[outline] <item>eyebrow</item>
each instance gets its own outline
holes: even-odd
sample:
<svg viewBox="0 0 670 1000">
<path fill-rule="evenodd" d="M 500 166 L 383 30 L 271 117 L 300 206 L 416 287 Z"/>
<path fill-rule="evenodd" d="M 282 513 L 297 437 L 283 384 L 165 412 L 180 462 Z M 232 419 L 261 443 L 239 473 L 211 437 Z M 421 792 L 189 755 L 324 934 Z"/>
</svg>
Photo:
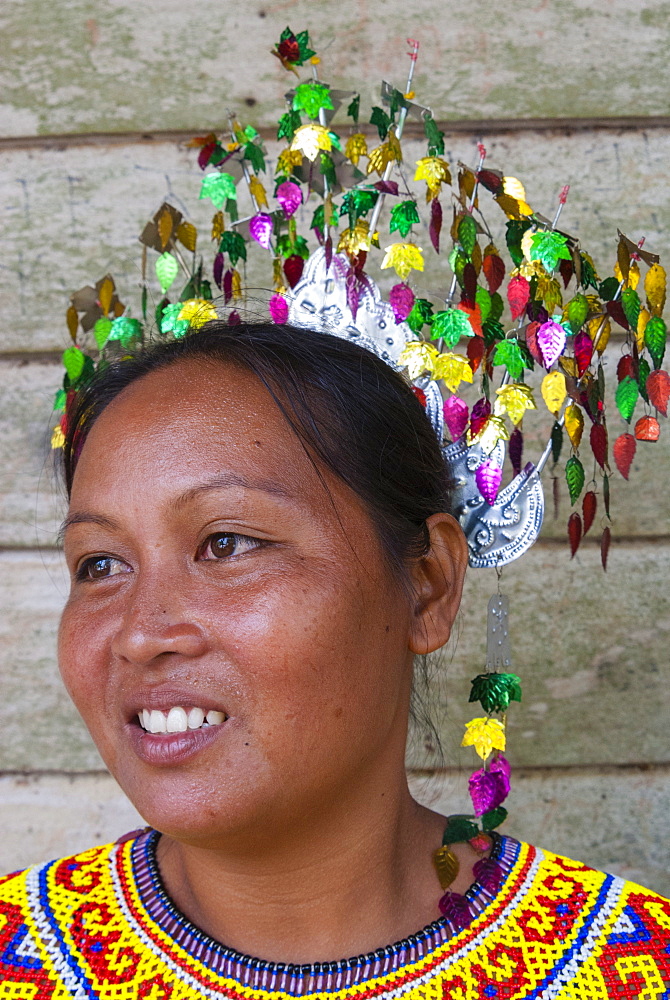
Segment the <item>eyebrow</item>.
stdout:
<svg viewBox="0 0 670 1000">
<path fill-rule="evenodd" d="M 103 515 L 99 515 L 91 512 L 83 511 L 69 513 L 63 521 L 57 535 L 59 545 L 62 541 L 65 533 L 68 528 L 77 524 L 92 523 L 111 530 L 119 529 L 119 523 Z"/>
<path fill-rule="evenodd" d="M 174 502 L 175 506 L 183 506 L 202 493 L 237 487 L 252 491 L 264 492 L 284 499 L 295 500 L 295 494 L 278 484 L 268 480 L 250 480 L 236 473 L 227 473 L 223 475 L 213 477 L 186 490 L 177 497 Z"/>
</svg>

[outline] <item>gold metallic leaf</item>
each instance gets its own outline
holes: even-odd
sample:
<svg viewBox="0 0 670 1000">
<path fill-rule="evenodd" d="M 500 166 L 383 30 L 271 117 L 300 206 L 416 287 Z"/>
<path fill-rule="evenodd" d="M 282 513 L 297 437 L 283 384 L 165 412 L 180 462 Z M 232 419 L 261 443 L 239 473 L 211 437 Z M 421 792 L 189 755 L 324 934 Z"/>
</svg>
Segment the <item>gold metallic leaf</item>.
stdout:
<svg viewBox="0 0 670 1000">
<path fill-rule="evenodd" d="M 536 408 L 531 387 L 521 383 L 510 383 L 496 389 L 497 397 L 494 410 L 495 415 L 500 415 L 506 412 L 509 416 L 513 424 L 518 425 L 522 419 L 526 410 Z"/>
<path fill-rule="evenodd" d="M 184 247 L 191 252 L 195 252 L 197 240 L 197 230 L 195 226 L 186 221 L 182 221 L 178 227 L 177 232 L 177 237 Z"/>
<path fill-rule="evenodd" d="M 367 141 L 365 135 L 361 133 L 357 133 L 349 137 L 345 147 L 345 156 L 356 166 L 357 166 L 361 156 L 368 156 Z"/>
<path fill-rule="evenodd" d="M 474 719 L 466 724 L 466 731 L 461 746 L 473 746 L 480 757 L 486 760 L 493 750 L 504 751 L 506 743 L 505 736 L 505 728 L 502 722 L 496 719 L 484 717 Z"/>
<path fill-rule="evenodd" d="M 103 313 L 105 315 L 109 312 L 111 305 L 114 292 L 114 281 L 109 277 L 105 277 L 100 286 L 98 294 L 98 300 Z"/>
<path fill-rule="evenodd" d="M 392 128 L 388 135 L 387 141 L 372 150 L 369 154 L 369 161 L 367 167 L 367 175 L 376 172 L 381 176 L 389 163 L 402 161 L 402 155 L 400 146 Z"/>
<path fill-rule="evenodd" d="M 526 202 L 526 193 L 523 184 L 515 177 L 508 176 L 502 178 L 503 193 L 521 202 Z"/>
<path fill-rule="evenodd" d="M 441 356 L 434 346 L 424 341 L 409 341 L 399 356 L 398 363 L 402 366 L 407 367 L 409 376 L 413 381 L 425 372 L 434 374 L 437 360 L 446 356 Z"/>
<path fill-rule="evenodd" d="M 437 156 L 429 156 L 422 158 L 416 162 L 417 169 L 415 173 L 414 179 L 418 181 L 423 180 L 427 183 L 426 202 L 431 201 L 440 194 L 442 183 L 451 183 L 451 175 L 448 163 L 443 159 Z"/>
<path fill-rule="evenodd" d="M 162 251 L 166 248 L 172 234 L 173 228 L 173 219 L 171 214 L 166 207 L 161 213 L 157 221 L 157 225 Z"/>
<path fill-rule="evenodd" d="M 521 240 L 521 244 L 520 244 L 525 260 L 531 262 L 532 244 L 533 238 L 536 234 L 536 232 L 533 228 L 529 228 L 524 234 Z"/>
<path fill-rule="evenodd" d="M 212 219 L 211 237 L 213 241 L 219 241 L 225 229 L 225 219 L 222 211 L 217 211 Z"/>
<path fill-rule="evenodd" d="M 73 305 L 70 305 L 67 310 L 66 315 L 66 321 L 71 339 L 76 342 L 77 331 L 79 322 L 78 314 Z"/>
<path fill-rule="evenodd" d="M 644 288 L 651 309 L 656 316 L 661 316 L 665 305 L 666 296 L 667 280 L 665 269 L 660 264 L 654 264 L 649 269 L 645 277 Z"/>
<path fill-rule="evenodd" d="M 611 333 L 611 323 L 608 316 L 598 316 L 588 321 L 587 326 L 587 330 L 594 343 L 595 350 L 601 355 L 604 351 L 609 341 Z"/>
<path fill-rule="evenodd" d="M 536 299 L 543 301 L 547 310 L 551 315 L 558 308 L 562 306 L 562 293 L 559 281 L 556 279 L 548 276 L 545 271 L 543 276 L 539 277 L 536 292 Z"/>
<path fill-rule="evenodd" d="M 316 123 L 309 123 L 298 128 L 294 135 L 290 149 L 301 153 L 311 161 L 315 161 L 321 151 L 328 152 L 332 149 L 332 141 L 328 129 Z"/>
<path fill-rule="evenodd" d="M 216 310 L 211 300 L 199 299 L 190 299 L 183 303 L 177 317 L 178 320 L 185 320 L 189 322 L 191 327 L 195 329 L 199 328 L 206 322 L 210 320 L 214 320 L 218 318 Z"/>
<path fill-rule="evenodd" d="M 259 208 L 268 208 L 268 203 L 266 191 L 262 183 L 256 175 L 252 175 L 249 181 L 250 194 L 255 201 Z"/>
<path fill-rule="evenodd" d="M 558 364 L 565 374 L 572 378 L 577 379 L 579 376 L 579 371 L 577 361 L 572 357 L 563 355 L 558 358 Z"/>
<path fill-rule="evenodd" d="M 567 408 L 565 412 L 565 427 L 572 445 L 575 450 L 577 450 L 581 441 L 584 425 L 584 418 L 581 410 L 576 404 L 572 403 Z"/>
<path fill-rule="evenodd" d="M 624 281 L 624 287 L 636 290 L 640 280 L 640 271 L 639 264 L 635 261 L 630 262 L 628 270 L 628 275 L 626 279 L 623 278 L 622 272 L 618 260 L 614 268 L 614 274 L 618 281 Z"/>
<path fill-rule="evenodd" d="M 302 163 L 303 155 L 299 150 L 284 149 L 278 158 L 276 172 L 277 174 L 288 175 L 292 173 L 295 167 L 299 167 Z"/>
<path fill-rule="evenodd" d="M 448 845 L 443 845 L 434 852 L 433 859 L 435 867 L 441 887 L 445 891 L 454 881 L 458 874 L 460 867 L 458 859 Z"/>
<path fill-rule="evenodd" d="M 567 393 L 565 377 L 561 372 L 555 371 L 546 375 L 543 380 L 541 386 L 541 392 L 545 403 L 548 409 L 556 418 L 566 397 Z"/>
<path fill-rule="evenodd" d="M 231 292 L 234 299 L 239 300 L 242 296 L 242 286 L 240 273 L 234 268 L 231 275 Z"/>
<path fill-rule="evenodd" d="M 55 450 L 63 447 L 65 442 L 65 435 L 59 423 L 53 429 L 50 442 L 51 448 Z"/>
<path fill-rule="evenodd" d="M 451 392 L 455 392 L 461 382 L 473 383 L 473 377 L 472 368 L 467 357 L 446 351 L 435 360 L 434 373 L 436 379 L 442 379 Z"/>
<path fill-rule="evenodd" d="M 412 243 L 395 243 L 385 248 L 385 256 L 381 265 L 382 269 L 393 267 L 401 280 L 405 281 L 411 270 L 424 271 L 424 260 L 421 248 Z"/>
<path fill-rule="evenodd" d="M 635 333 L 637 347 L 639 351 L 643 350 L 645 345 L 644 336 L 647 324 L 651 317 L 650 312 L 645 307 L 641 307 L 638 318 L 637 327 Z"/>
<path fill-rule="evenodd" d="M 495 197 L 495 199 L 503 211 L 510 219 L 521 220 L 533 214 L 532 208 L 525 201 L 516 199 L 504 193 Z"/>
<path fill-rule="evenodd" d="M 467 437 L 468 445 L 477 442 L 485 454 L 490 454 L 496 446 L 500 440 L 509 440 L 510 434 L 507 426 L 503 417 L 495 415 L 492 415 L 487 421 L 483 428 L 477 435 L 473 436 L 468 433 Z"/>
<path fill-rule="evenodd" d="M 348 228 L 343 231 L 340 237 L 337 248 L 337 252 L 345 251 L 352 256 L 356 256 L 362 251 L 369 251 L 372 243 L 369 231 L 369 225 L 368 221 L 359 218 L 356 223 L 353 229 Z"/>
</svg>

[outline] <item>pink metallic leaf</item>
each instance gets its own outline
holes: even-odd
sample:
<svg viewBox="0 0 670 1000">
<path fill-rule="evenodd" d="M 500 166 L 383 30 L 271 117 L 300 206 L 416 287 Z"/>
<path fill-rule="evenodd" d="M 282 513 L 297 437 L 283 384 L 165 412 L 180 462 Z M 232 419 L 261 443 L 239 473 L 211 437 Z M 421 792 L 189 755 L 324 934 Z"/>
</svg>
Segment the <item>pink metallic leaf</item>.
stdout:
<svg viewBox="0 0 670 1000">
<path fill-rule="evenodd" d="M 482 768 L 472 774 L 469 780 L 469 790 L 473 805 L 474 815 L 480 816 L 501 804 L 507 796 L 509 789 L 509 781 L 501 771 L 487 771 Z"/>
<path fill-rule="evenodd" d="M 480 465 L 477 469 L 475 475 L 476 484 L 482 496 L 489 505 L 493 505 L 497 496 L 500 486 L 502 478 L 502 469 L 490 459 Z"/>
<path fill-rule="evenodd" d="M 579 376 L 581 377 L 589 366 L 593 355 L 594 347 L 594 343 L 586 332 L 582 331 L 576 335 L 574 345 L 574 355 L 577 363 Z"/>
<path fill-rule="evenodd" d="M 273 219 L 271 215 L 264 213 L 260 213 L 251 218 L 249 222 L 249 229 L 251 237 L 264 248 L 269 250 L 274 227 Z"/>
<path fill-rule="evenodd" d="M 444 420 L 452 440 L 455 441 L 462 436 L 466 428 L 468 422 L 469 414 L 467 403 L 457 396 L 453 395 L 444 401 L 443 406 L 443 410 Z"/>
<path fill-rule="evenodd" d="M 565 346 L 566 340 L 566 332 L 564 327 L 550 319 L 548 322 L 543 323 L 537 331 L 537 343 L 543 359 L 542 362 L 545 368 L 549 369 L 561 354 Z"/>
<path fill-rule="evenodd" d="M 290 181 L 284 181 L 278 187 L 276 193 L 276 197 L 282 208 L 287 219 L 294 215 L 303 200 L 303 195 L 300 186 Z"/>
<path fill-rule="evenodd" d="M 274 294 L 270 300 L 268 306 L 271 317 L 274 323 L 282 324 L 287 322 L 289 314 L 288 304 L 285 298 L 279 294 Z"/>
<path fill-rule="evenodd" d="M 400 283 L 392 286 L 389 296 L 389 300 L 394 313 L 396 324 L 405 320 L 413 308 L 415 296 L 411 288 L 405 283 Z"/>
</svg>

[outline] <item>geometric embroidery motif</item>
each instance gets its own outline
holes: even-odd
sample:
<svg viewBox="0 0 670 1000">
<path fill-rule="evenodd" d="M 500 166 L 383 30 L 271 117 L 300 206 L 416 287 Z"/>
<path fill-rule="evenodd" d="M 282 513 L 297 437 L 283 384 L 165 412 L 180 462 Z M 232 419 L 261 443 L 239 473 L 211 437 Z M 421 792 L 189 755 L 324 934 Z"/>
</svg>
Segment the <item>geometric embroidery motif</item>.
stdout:
<svg viewBox="0 0 670 1000">
<path fill-rule="evenodd" d="M 87 1000 L 423 1000 L 670 1000 L 670 902 L 639 887 L 505 837 L 500 839 L 501 856 L 509 859 L 498 895 L 479 898 L 481 910 L 470 926 L 450 937 L 439 921 L 410 938 L 366 956 L 310 966 L 275 965 L 232 952 L 189 923 L 167 898 L 154 864 L 157 835 L 151 831 L 119 845 L 108 845 L 0 881 L 0 1000 Z"/>
</svg>

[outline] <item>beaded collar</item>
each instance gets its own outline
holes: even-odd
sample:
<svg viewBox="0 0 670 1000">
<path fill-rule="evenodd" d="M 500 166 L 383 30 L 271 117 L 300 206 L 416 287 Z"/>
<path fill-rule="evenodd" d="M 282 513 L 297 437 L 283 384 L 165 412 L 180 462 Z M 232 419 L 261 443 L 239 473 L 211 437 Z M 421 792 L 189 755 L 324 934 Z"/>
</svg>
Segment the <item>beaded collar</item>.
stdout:
<svg viewBox="0 0 670 1000">
<path fill-rule="evenodd" d="M 446 916 L 441 917 L 417 933 L 393 944 L 370 953 L 338 961 L 302 965 L 268 962 L 242 954 L 219 943 L 192 924 L 170 899 L 163 885 L 156 859 L 156 849 L 160 834 L 151 830 L 140 835 L 132 844 L 131 862 L 135 893 L 145 912 L 169 939 L 217 975 L 235 980 L 243 987 L 300 996 L 317 991 L 336 991 L 394 972 L 423 958 L 462 930 Z M 502 870 L 504 884 L 518 856 L 519 845 L 516 840 L 493 833 L 491 857 Z M 494 899 L 497 894 L 476 881 L 465 893 L 473 918 L 479 916 Z"/>
</svg>

